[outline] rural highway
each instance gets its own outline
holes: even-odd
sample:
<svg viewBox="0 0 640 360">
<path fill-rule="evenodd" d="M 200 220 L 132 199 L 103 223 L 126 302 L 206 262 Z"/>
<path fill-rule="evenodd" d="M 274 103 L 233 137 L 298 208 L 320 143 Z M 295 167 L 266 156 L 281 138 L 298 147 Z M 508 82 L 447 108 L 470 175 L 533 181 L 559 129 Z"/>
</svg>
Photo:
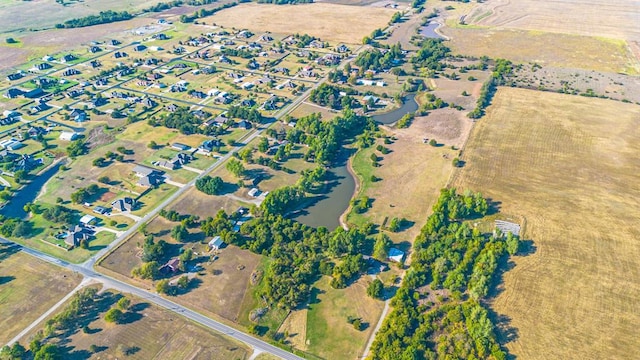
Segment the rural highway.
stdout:
<svg viewBox="0 0 640 360">
<path fill-rule="evenodd" d="M 130 293 L 158 306 L 185 317 L 206 327 L 217 331 L 253 347 L 255 354 L 262 352 L 269 353 L 286 360 L 296 360 L 302 358 L 229 326 L 219 322 L 152 292 L 137 287 L 109 276 L 100 273 L 94 270 L 95 264 L 121 244 L 139 229 L 141 225 L 149 221 L 193 186 L 197 180 L 219 167 L 227 160 L 267 129 L 269 124 L 264 124 L 238 140 L 239 144 L 204 171 L 153 209 L 110 244 L 82 264 L 73 264 L 59 259 L 34 249 L 14 243 L 6 239 L 0 237 L 0 243 L 13 244 L 26 253 L 49 263 L 68 269 L 84 276 L 83 282 L 94 281 L 102 284 L 107 288 L 111 288 L 124 293 Z M 325 81 L 326 77 L 319 81 L 274 115 L 275 122 L 292 111 L 306 99 L 312 91 Z M 359 47 L 354 54 L 341 63 L 340 67 L 352 60 L 363 47 Z"/>
</svg>

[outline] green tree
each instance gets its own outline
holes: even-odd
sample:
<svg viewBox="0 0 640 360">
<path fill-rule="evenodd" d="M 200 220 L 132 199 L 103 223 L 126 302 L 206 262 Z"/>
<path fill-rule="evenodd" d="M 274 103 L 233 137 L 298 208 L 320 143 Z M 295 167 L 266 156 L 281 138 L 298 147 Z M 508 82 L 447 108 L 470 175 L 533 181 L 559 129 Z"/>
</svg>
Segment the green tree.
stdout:
<svg viewBox="0 0 640 360">
<path fill-rule="evenodd" d="M 400 229 L 400 220 L 396 217 L 394 217 L 390 222 L 389 227 L 388 227 L 391 232 L 398 232 Z"/>
<path fill-rule="evenodd" d="M 106 322 L 113 323 L 118 323 L 122 321 L 124 313 L 120 309 L 116 308 L 111 308 L 111 309 L 107 311 L 104 318 Z"/>
<path fill-rule="evenodd" d="M 377 279 L 376 279 L 368 285 L 367 290 L 367 295 L 375 299 L 381 299 L 383 295 L 384 287 L 384 286 L 381 280 Z"/>
<path fill-rule="evenodd" d="M 14 179 L 15 179 L 17 183 L 21 183 L 27 180 L 28 176 L 28 172 L 27 172 L 24 170 L 19 170 L 14 173 Z"/>
<path fill-rule="evenodd" d="M 206 175 L 197 180 L 195 185 L 198 190 L 206 194 L 211 195 L 219 195 L 222 190 L 224 186 L 223 180 L 218 176 L 213 177 Z"/>
<path fill-rule="evenodd" d="M 265 137 L 261 137 L 258 144 L 258 150 L 263 153 L 265 153 L 268 151 L 269 147 L 269 142 L 267 138 Z"/>
<path fill-rule="evenodd" d="M 150 149 L 156 149 L 158 146 L 156 142 L 152 140 L 152 141 L 149 142 L 147 146 Z"/>
<path fill-rule="evenodd" d="M 171 234 L 172 238 L 179 242 L 183 242 L 187 240 L 189 233 L 185 225 L 183 224 L 179 224 L 172 229 Z"/>
<path fill-rule="evenodd" d="M 118 309 L 123 310 L 121 311 L 126 311 L 129 307 L 131 303 L 130 299 L 126 297 L 122 297 L 119 301 L 118 299 L 117 305 Z"/>
<path fill-rule="evenodd" d="M 227 171 L 228 170 L 237 177 L 239 178 L 243 178 L 246 170 L 245 169 L 243 165 L 239 160 L 231 158 L 228 162 L 226 166 Z"/>
<path fill-rule="evenodd" d="M 41 346 L 34 356 L 34 360 L 53 360 L 64 359 L 58 347 L 52 344 L 46 344 Z"/>
<path fill-rule="evenodd" d="M 373 257 L 381 261 L 385 261 L 388 257 L 388 252 L 390 248 L 392 243 L 390 239 L 387 235 L 383 233 L 379 233 L 376 238 L 374 245 Z"/>
</svg>

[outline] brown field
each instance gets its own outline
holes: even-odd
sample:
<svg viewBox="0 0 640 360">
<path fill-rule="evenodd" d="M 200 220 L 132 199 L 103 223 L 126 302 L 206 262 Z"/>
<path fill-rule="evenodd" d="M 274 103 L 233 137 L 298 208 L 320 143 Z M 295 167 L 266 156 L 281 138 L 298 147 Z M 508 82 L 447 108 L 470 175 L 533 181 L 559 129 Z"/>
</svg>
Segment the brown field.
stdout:
<svg viewBox="0 0 640 360">
<path fill-rule="evenodd" d="M 380 8 L 348 6 L 322 3 L 318 4 L 301 4 L 293 6 L 287 6 L 256 4 L 250 3 L 241 5 L 221 11 L 214 15 L 200 20 L 209 23 L 215 23 L 227 27 L 244 28 L 257 31 L 267 31 L 286 34 L 303 33 L 318 37 L 325 41 L 344 42 L 354 44 L 360 44 L 364 36 L 368 35 L 376 28 L 385 27 L 395 10 Z"/>
<path fill-rule="evenodd" d="M 640 41 L 640 28 L 637 21 L 640 16 L 640 8 L 635 0 L 597 0 L 586 2 L 578 0 L 520 0 L 516 1 L 504 0 L 494 0 L 476 7 L 468 16 L 468 23 L 495 27 L 545 31 L 557 33 L 564 33 L 629 40 Z"/>
<path fill-rule="evenodd" d="M 0 330 L 0 343 L 5 344 L 55 304 L 80 283 L 81 277 L 71 272 L 37 259 L 29 255 L 20 252 L 16 253 L 5 245 L 0 245 Z"/>
<path fill-rule="evenodd" d="M 223 196 L 214 196 L 205 194 L 201 192 L 194 187 L 193 187 L 188 190 L 168 208 L 174 210 L 182 214 L 187 214 L 187 213 L 199 216 L 203 219 L 209 217 L 214 217 L 219 210 L 224 210 L 228 213 L 230 213 L 242 206 L 248 206 L 246 203 L 242 203 L 229 197 Z"/>
<path fill-rule="evenodd" d="M 524 238 L 532 241 L 528 256 L 514 258 L 514 268 L 505 274 L 492 308 L 498 313 L 505 316 L 514 337 L 506 346 L 516 357 L 530 359 L 626 359 L 636 357 L 640 346 L 636 325 L 640 322 L 640 313 L 637 308 L 640 295 L 640 232 L 637 225 L 640 214 L 640 177 L 637 170 L 640 166 L 640 131 L 638 127 L 640 106 L 612 101 L 510 88 L 500 88 L 485 116 L 477 123 L 467 144 L 463 159 L 468 163 L 457 173 L 453 186 L 479 191 L 499 203 L 501 212 L 525 218 Z"/>
<path fill-rule="evenodd" d="M 351 213 L 346 220 L 358 224 L 368 220 L 381 225 L 387 217 L 390 221 L 393 217 L 404 218 L 415 223 L 403 232 L 389 234 L 397 242 L 412 242 L 418 233 L 439 194 L 440 189 L 446 185 L 452 169 L 451 161 L 458 153 L 449 147 L 459 143 L 459 139 L 435 148 L 422 142 L 428 134 L 442 131 L 433 127 L 433 123 L 452 122 L 460 131 L 460 137 L 464 136 L 463 131 L 468 131 L 466 120 L 459 117 L 450 118 L 442 118 L 435 113 L 427 117 L 416 118 L 411 126 L 405 129 L 384 128 L 388 133 L 398 139 L 393 144 L 383 145 L 391 150 L 389 154 L 383 155 L 372 147 L 359 152 L 353 159 L 352 164 L 360 179 L 361 195 L 373 199 L 372 207 L 366 212 L 360 215 Z M 382 166 L 376 168 L 371 165 L 370 155 L 376 152 Z M 372 174 L 381 180 L 373 183 L 369 180 Z"/>
<path fill-rule="evenodd" d="M 126 295 L 132 300 L 129 312 L 130 320 L 120 324 L 108 323 L 104 321 L 104 312 L 122 295 L 106 290 L 96 302 L 97 306 L 82 322 L 90 328 L 90 333 L 85 333 L 79 329 L 66 336 L 60 335 L 53 338 L 53 342 L 59 342 L 70 358 L 120 359 L 125 357 L 136 359 L 247 359 L 252 351 L 243 344 L 216 332 L 206 329 L 164 309 L 159 308 L 131 295 Z M 135 348 L 133 355 L 124 355 L 127 348 Z M 99 351 L 92 353 L 90 349 L 91 345 L 97 346 Z M 26 336 L 21 343 L 28 344 L 30 337 Z"/>
<path fill-rule="evenodd" d="M 427 116 L 418 118 L 413 122 L 411 131 L 403 131 L 407 137 L 411 137 L 411 141 L 415 143 L 422 143 L 424 138 L 435 139 L 439 143 L 443 143 L 449 146 L 453 146 L 460 148 L 466 140 L 473 124 L 472 120 L 466 117 L 465 113 L 449 108 L 445 108 L 431 111 Z"/>
<path fill-rule="evenodd" d="M 441 31 L 452 39 L 448 43 L 454 53 L 476 56 L 488 56 L 494 58 L 503 58 L 518 62 L 534 62 L 549 66 L 585 69 L 608 72 L 624 72 L 636 75 L 640 69 L 640 65 L 624 41 L 575 35 L 514 29 L 496 29 L 469 27 L 443 27 Z"/>
</svg>

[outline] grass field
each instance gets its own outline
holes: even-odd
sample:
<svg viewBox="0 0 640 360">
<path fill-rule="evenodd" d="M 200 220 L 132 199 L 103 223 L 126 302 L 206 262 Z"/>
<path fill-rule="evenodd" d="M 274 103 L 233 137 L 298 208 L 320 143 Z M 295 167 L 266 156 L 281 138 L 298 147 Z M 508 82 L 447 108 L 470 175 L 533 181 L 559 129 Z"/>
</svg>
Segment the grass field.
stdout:
<svg viewBox="0 0 640 360">
<path fill-rule="evenodd" d="M 29 255 L 20 252 L 16 253 L 10 248 L 5 245 L 0 245 L 0 330 L 0 343 L 4 345 L 26 327 L 34 321 L 81 282 L 81 277 L 71 272 L 37 259 Z"/>
<path fill-rule="evenodd" d="M 441 31 L 452 39 L 448 44 L 455 53 L 476 56 L 488 56 L 494 58 L 503 58 L 518 62 L 534 62 L 550 66 L 585 69 L 608 72 L 625 72 L 631 74 L 637 74 L 640 70 L 640 65 L 628 47 L 625 41 L 575 35 L 515 29 L 498 29 L 479 27 L 444 27 Z"/>
<path fill-rule="evenodd" d="M 380 141 L 378 142 L 392 151 L 388 154 L 384 155 L 373 147 L 363 150 L 356 154 L 352 161 L 352 165 L 359 179 L 360 187 L 358 196 L 367 196 L 373 200 L 371 208 L 363 214 L 350 213 L 347 219 L 349 223 L 360 224 L 370 221 L 376 224 L 383 224 L 385 217 L 390 221 L 393 217 L 404 218 L 415 223 L 407 229 L 398 233 L 389 233 L 395 242 L 412 242 L 429 213 L 432 205 L 438 197 L 440 189 L 445 186 L 452 169 L 451 161 L 458 153 L 447 146 L 434 147 L 423 143 L 430 117 L 416 118 L 408 129 L 387 129 L 390 134 L 398 139 L 391 144 L 385 145 Z M 378 155 L 380 167 L 372 167 L 371 153 Z M 374 182 L 370 181 L 372 174 L 381 180 Z"/>
<path fill-rule="evenodd" d="M 506 345 L 511 353 L 522 359 L 577 359 L 596 358 L 623 359 L 636 357 L 640 344 L 636 327 L 640 320 L 637 304 L 640 297 L 640 232 L 637 225 L 640 214 L 640 177 L 637 170 L 640 166 L 640 131 L 636 123 L 640 113 L 639 106 L 612 101 L 500 87 L 485 117 L 477 123 L 467 144 L 464 157 L 466 164 L 458 173 L 453 186 L 479 191 L 500 204 L 501 212 L 526 219 L 524 238 L 533 241 L 528 256 L 514 258 L 514 269 L 505 274 L 492 308 L 507 319 L 508 325 L 515 329 L 515 338 Z"/>
<path fill-rule="evenodd" d="M 367 277 L 362 278 L 345 289 L 334 289 L 330 286 L 328 277 L 324 277 L 313 286 L 307 319 L 307 326 L 306 333 L 309 352 L 327 359 L 356 359 L 361 355 L 368 339 L 379 318 L 385 303 L 366 296 L 366 286 L 371 279 Z M 367 328 L 361 331 L 356 330 L 347 321 L 348 316 L 360 317 Z"/>
<path fill-rule="evenodd" d="M 200 20 L 208 23 L 215 23 L 227 27 L 244 28 L 260 32 L 269 31 L 275 33 L 283 33 L 287 34 L 304 33 L 321 38 L 321 40 L 360 44 L 364 36 L 368 36 L 376 28 L 384 28 L 396 10 L 389 9 L 328 4 L 300 4 L 293 6 L 285 6 L 258 4 L 244 4 L 219 12 L 212 16 Z"/>
<path fill-rule="evenodd" d="M 640 28 L 637 21 L 640 14 L 640 9 L 635 0 L 619 0 L 615 1 L 597 0 L 586 2 L 578 0 L 520 0 L 516 2 L 505 0 L 498 0 L 489 2 L 475 8 L 468 16 L 466 20 L 469 23 L 497 27 L 565 33 L 639 41 L 640 37 Z"/>
<path fill-rule="evenodd" d="M 108 323 L 104 321 L 104 313 L 122 294 L 106 291 L 94 302 L 98 305 L 83 317 L 82 324 L 88 326 L 89 333 L 85 333 L 79 327 L 68 334 L 55 336 L 52 342 L 60 344 L 70 358 L 86 358 L 111 359 L 126 358 L 143 359 L 247 359 L 252 351 L 243 344 L 217 333 L 199 326 L 175 314 L 145 302 L 141 299 L 127 295 L 131 300 L 131 305 L 127 313 L 129 320 L 120 324 Z M 97 347 L 95 352 L 90 351 L 93 344 Z M 23 338 L 22 344 L 28 343 L 28 338 Z M 133 354 L 126 354 L 129 349 Z"/>
</svg>

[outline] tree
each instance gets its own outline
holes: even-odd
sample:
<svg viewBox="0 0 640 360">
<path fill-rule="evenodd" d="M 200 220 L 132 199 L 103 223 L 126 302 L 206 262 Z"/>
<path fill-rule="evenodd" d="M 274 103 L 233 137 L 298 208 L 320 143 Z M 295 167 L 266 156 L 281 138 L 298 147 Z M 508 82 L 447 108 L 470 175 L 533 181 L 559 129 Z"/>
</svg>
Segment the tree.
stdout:
<svg viewBox="0 0 640 360">
<path fill-rule="evenodd" d="M 181 262 L 186 263 L 192 260 L 193 256 L 193 252 L 191 249 L 187 249 L 179 257 Z"/>
<path fill-rule="evenodd" d="M 156 291 L 161 294 L 174 295 L 175 291 L 174 287 L 170 285 L 168 279 L 164 279 L 159 281 L 156 285 Z"/>
<path fill-rule="evenodd" d="M 31 222 L 27 221 L 21 221 L 16 224 L 16 225 L 13 231 L 12 236 L 17 237 L 27 237 L 31 234 L 32 228 Z"/>
<path fill-rule="evenodd" d="M 158 146 L 156 142 L 152 140 L 152 141 L 149 142 L 147 146 L 150 149 L 156 149 Z"/>
<path fill-rule="evenodd" d="M 185 225 L 183 224 L 179 224 L 172 229 L 171 234 L 172 238 L 179 242 L 183 242 L 187 240 L 189 233 Z"/>
<path fill-rule="evenodd" d="M 258 144 L 258 150 L 263 153 L 265 153 L 268 151 L 269 147 L 269 142 L 267 138 L 265 137 L 261 137 Z"/>
<path fill-rule="evenodd" d="M 434 147 L 437 146 L 437 141 L 434 139 L 430 139 L 429 141 L 429 145 L 434 146 Z"/>
<path fill-rule="evenodd" d="M 111 308 L 105 315 L 104 321 L 111 323 L 116 323 L 116 324 L 122 321 L 124 313 L 119 309 L 117 308 Z"/>
<path fill-rule="evenodd" d="M 118 309 L 123 310 L 121 311 L 126 311 L 129 307 L 131 303 L 130 299 L 129 299 L 126 297 L 122 297 L 119 301 L 118 299 L 117 305 Z"/>
<path fill-rule="evenodd" d="M 373 257 L 381 261 L 385 261 L 388 257 L 388 252 L 390 248 L 392 243 L 389 237 L 385 233 L 380 233 L 376 238 L 374 245 Z"/>
<path fill-rule="evenodd" d="M 206 175 L 196 181 L 196 188 L 200 191 L 206 194 L 211 195 L 219 195 L 224 185 L 223 181 L 219 176 L 214 177 L 208 176 L 210 175 Z"/>
<path fill-rule="evenodd" d="M 392 232 L 398 232 L 400 229 L 400 220 L 396 217 L 394 217 L 391 221 L 389 225 L 389 230 Z"/>
<path fill-rule="evenodd" d="M 52 344 L 46 344 L 41 346 L 34 356 L 34 360 L 53 360 L 64 359 L 58 348 L 58 347 Z"/>
<path fill-rule="evenodd" d="M 231 158 L 228 162 L 226 166 L 227 171 L 228 170 L 237 177 L 239 178 L 243 178 L 246 170 L 245 169 L 243 165 L 239 160 Z"/>
<path fill-rule="evenodd" d="M 24 358 L 26 354 L 26 349 L 19 342 L 15 342 L 11 347 L 7 345 L 3 347 L 0 351 L 0 359 L 19 360 Z"/>
<path fill-rule="evenodd" d="M 27 180 L 28 174 L 25 170 L 19 170 L 14 173 L 14 180 L 15 178 L 16 182 L 21 183 L 26 180 Z"/>
<path fill-rule="evenodd" d="M 375 280 L 368 285 L 367 290 L 367 295 L 375 299 L 381 299 L 383 295 L 384 287 L 382 281 L 376 278 Z"/>
</svg>

